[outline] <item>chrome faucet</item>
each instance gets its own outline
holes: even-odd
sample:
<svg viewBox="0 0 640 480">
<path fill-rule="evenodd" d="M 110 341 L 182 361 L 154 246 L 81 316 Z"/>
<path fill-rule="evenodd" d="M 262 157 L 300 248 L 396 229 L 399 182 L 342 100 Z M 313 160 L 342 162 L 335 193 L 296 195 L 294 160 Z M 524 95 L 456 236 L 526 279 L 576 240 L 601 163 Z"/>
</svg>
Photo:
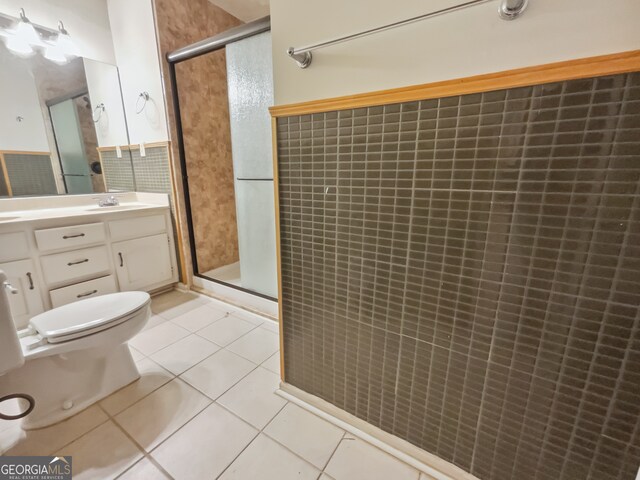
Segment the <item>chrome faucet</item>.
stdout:
<svg viewBox="0 0 640 480">
<path fill-rule="evenodd" d="M 113 195 L 111 195 L 105 198 L 101 198 L 98 203 L 99 208 L 100 207 L 104 207 L 117 206 L 119 205 L 119 200 Z"/>
</svg>

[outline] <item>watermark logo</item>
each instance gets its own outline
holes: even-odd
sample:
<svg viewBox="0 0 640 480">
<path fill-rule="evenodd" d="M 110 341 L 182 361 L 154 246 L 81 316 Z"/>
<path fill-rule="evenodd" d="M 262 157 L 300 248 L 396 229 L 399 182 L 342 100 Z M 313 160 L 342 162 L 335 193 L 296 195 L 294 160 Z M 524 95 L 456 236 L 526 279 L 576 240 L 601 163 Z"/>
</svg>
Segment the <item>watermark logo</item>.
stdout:
<svg viewBox="0 0 640 480">
<path fill-rule="evenodd" d="M 72 456 L 0 456 L 0 480 L 72 480 Z"/>
</svg>

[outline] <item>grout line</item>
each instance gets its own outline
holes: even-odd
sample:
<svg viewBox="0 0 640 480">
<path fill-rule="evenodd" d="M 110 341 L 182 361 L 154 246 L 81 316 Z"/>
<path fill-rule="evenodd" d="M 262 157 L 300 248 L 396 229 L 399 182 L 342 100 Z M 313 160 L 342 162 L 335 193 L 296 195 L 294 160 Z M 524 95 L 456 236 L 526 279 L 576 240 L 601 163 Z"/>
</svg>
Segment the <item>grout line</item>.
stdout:
<svg viewBox="0 0 640 480">
<path fill-rule="evenodd" d="M 57 453 L 55 452 L 60 451 L 81 438 L 108 422 L 110 418 L 107 413 L 107 418 L 105 421 L 101 422 L 73 439 L 62 446 L 55 449 L 50 453 L 52 454 Z M 91 405 L 85 409 L 62 421 L 49 426 L 44 428 L 47 428 L 58 425 L 68 420 L 85 411 L 92 406 L 96 405 L 102 410 L 97 402 Z M 0 456 L 4 456 L 7 452 L 3 452 Z"/>
<path fill-rule="evenodd" d="M 345 440 L 359 440 L 364 442 L 381 452 L 394 458 L 398 461 L 418 471 L 418 474 L 423 473 L 439 480 L 452 480 L 452 477 L 447 474 L 442 472 L 407 453 L 353 425 L 311 404 L 280 388 L 276 394 L 312 414 L 324 420 L 346 432 L 340 443 Z M 347 434 L 353 436 L 353 439 L 347 438 Z"/>
<path fill-rule="evenodd" d="M 114 416 L 118 415 L 131 407 L 166 385 L 177 378 L 179 377 L 174 374 L 155 361 L 149 357 L 145 357 L 145 358 L 141 360 L 148 360 L 152 362 L 168 373 L 172 378 L 162 384 L 151 390 L 143 396 L 115 413 Z M 99 406 L 107 415 L 112 416 L 99 404 L 104 400 L 126 388 L 139 380 L 139 379 L 132 382 L 117 390 L 108 396 L 100 400 L 94 404 Z M 137 369 L 137 362 L 134 362 Z"/>
<path fill-rule="evenodd" d="M 323 474 L 324 473 L 330 462 L 333 457 L 338 449 L 343 440 L 344 440 L 347 433 L 346 431 L 343 431 L 342 437 L 340 439 L 333 450 L 331 454 L 325 463 L 322 469 Z"/>
<path fill-rule="evenodd" d="M 148 451 L 144 448 L 118 423 L 116 419 L 103 409 L 103 410 L 113 424 L 143 453 L 143 457 L 117 476 L 116 478 L 119 478 L 132 469 L 143 459 L 146 458 L 157 468 L 170 479 L 175 478 L 167 472 L 151 455 Z"/>
<path fill-rule="evenodd" d="M 222 471 L 216 478 L 220 478 L 229 468 L 242 454 L 262 433 L 263 435 L 263 430 L 275 419 L 286 406 L 290 402 L 286 402 L 262 429 L 258 429 L 254 426 L 250 424 L 245 420 L 235 413 L 223 405 L 217 402 L 214 403 L 227 411 L 245 423 L 249 425 L 254 429 L 257 430 L 257 433 L 245 446 L 231 461 Z M 265 434 L 269 439 L 269 436 Z M 281 445 L 278 441 L 277 443 Z M 275 395 L 275 392 L 272 394 Z"/>
</svg>

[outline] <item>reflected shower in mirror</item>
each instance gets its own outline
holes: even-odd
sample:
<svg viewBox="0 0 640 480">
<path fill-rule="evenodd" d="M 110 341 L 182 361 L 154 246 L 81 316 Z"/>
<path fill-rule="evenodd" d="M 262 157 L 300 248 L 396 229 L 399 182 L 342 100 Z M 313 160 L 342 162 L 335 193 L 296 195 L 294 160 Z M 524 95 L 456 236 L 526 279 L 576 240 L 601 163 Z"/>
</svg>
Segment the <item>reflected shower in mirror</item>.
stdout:
<svg viewBox="0 0 640 480">
<path fill-rule="evenodd" d="M 16 56 L 0 43 L 0 196 L 79 194 L 134 190 L 133 171 L 118 71 L 115 66 L 81 57 L 77 57 L 64 64 L 55 63 L 40 55 L 23 58 Z M 104 170 L 113 171 L 109 177 Z"/>
</svg>

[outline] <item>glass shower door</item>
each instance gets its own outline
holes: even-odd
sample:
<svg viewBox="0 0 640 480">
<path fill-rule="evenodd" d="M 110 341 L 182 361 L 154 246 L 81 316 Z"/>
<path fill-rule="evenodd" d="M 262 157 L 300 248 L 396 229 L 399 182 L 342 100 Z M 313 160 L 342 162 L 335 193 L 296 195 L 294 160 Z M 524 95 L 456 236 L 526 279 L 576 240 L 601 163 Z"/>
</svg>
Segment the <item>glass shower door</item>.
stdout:
<svg viewBox="0 0 640 480">
<path fill-rule="evenodd" d="M 76 107 L 72 98 L 50 106 L 49 108 L 55 137 L 63 174 L 68 194 L 93 193 L 93 185 L 91 180 L 89 166 L 87 161 Z"/>
<path fill-rule="evenodd" d="M 277 297 L 277 274 L 274 195 L 271 121 L 268 108 L 273 105 L 273 79 L 271 55 L 271 32 L 266 32 L 226 45 L 226 56 L 231 138 L 235 186 L 241 287 L 272 297 Z"/>
</svg>

